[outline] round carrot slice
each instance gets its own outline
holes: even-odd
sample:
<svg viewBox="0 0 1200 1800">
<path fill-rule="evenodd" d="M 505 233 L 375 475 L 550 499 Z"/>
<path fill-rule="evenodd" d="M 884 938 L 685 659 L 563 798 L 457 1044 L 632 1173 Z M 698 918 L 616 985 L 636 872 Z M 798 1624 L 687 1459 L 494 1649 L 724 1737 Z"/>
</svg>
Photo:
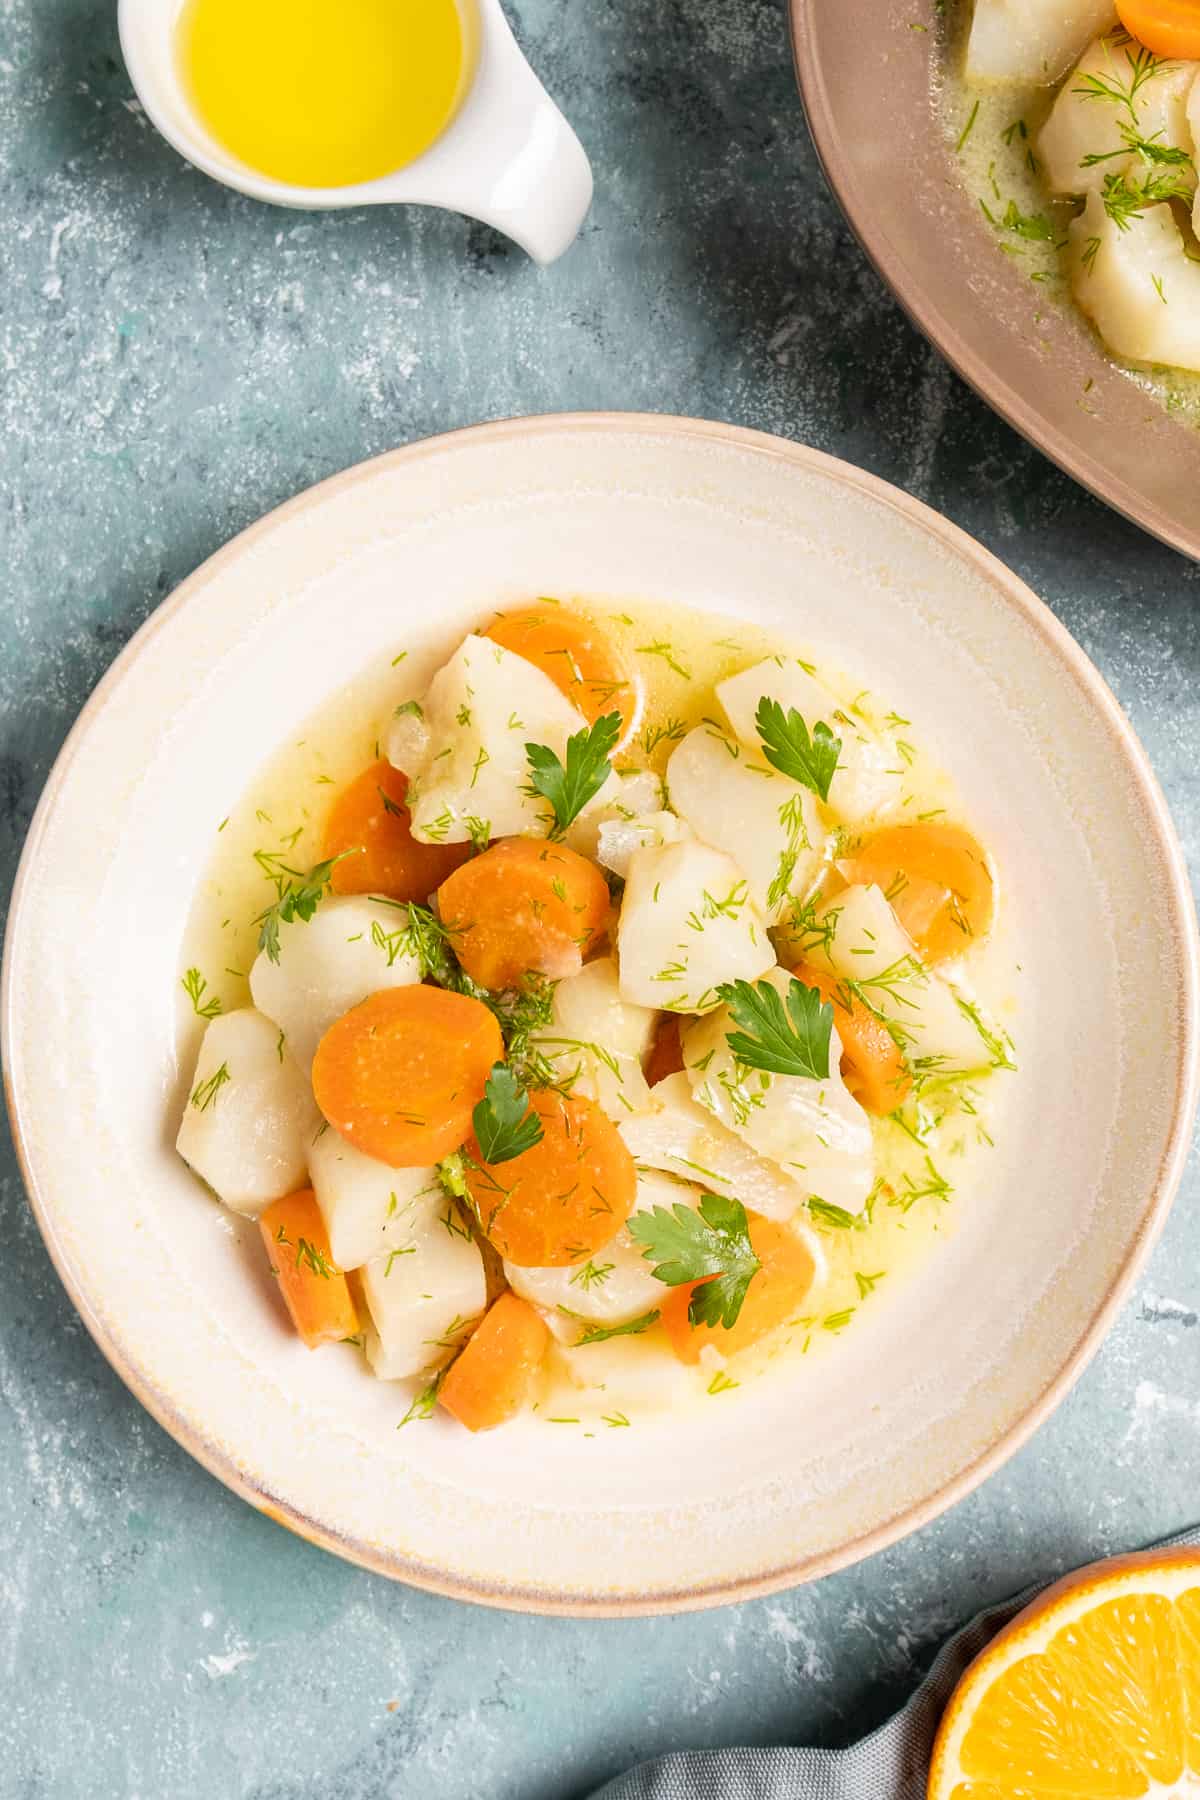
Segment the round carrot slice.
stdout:
<svg viewBox="0 0 1200 1800">
<path fill-rule="evenodd" d="M 1200 59 L 1200 3 L 1196 0 L 1117 0 L 1117 13 L 1126 31 L 1157 56 L 1188 61 Z"/>
<path fill-rule="evenodd" d="M 834 1024 L 842 1045 L 841 1071 L 847 1088 L 867 1111 L 882 1115 L 896 1111 L 912 1087 L 911 1077 L 902 1052 L 883 1021 L 844 988 L 832 974 L 802 963 L 792 971 L 805 985 L 819 991 L 822 1001 L 834 1007 Z"/>
<path fill-rule="evenodd" d="M 451 875 L 438 890 L 438 909 L 460 963 L 473 980 L 493 991 L 519 986 L 526 973 L 537 972 L 557 980 L 576 973 L 607 922 L 611 901 L 606 881 L 597 866 L 565 846 L 530 838 L 503 839 Z"/>
<path fill-rule="evenodd" d="M 303 1188 L 271 1204 L 260 1217 L 260 1230 L 279 1289 L 299 1336 L 310 1349 L 356 1335 L 359 1329 L 356 1309 L 345 1275 L 332 1261 L 327 1230 L 313 1191 Z"/>
<path fill-rule="evenodd" d="M 470 1158 L 466 1178 L 471 1202 L 484 1233 L 506 1259 L 522 1267 L 560 1267 L 584 1259 L 607 1244 L 629 1217 L 635 1203 L 637 1181 L 634 1161 L 614 1123 L 591 1101 L 545 1089 L 531 1094 L 530 1103 L 542 1126 L 542 1139 L 532 1148 L 505 1162 L 487 1165 L 473 1137 L 468 1147 Z"/>
<path fill-rule="evenodd" d="M 641 687 L 608 635 L 597 624 L 556 603 L 545 601 L 498 616 L 483 634 L 541 669 L 590 723 L 615 710 L 622 715 L 622 733 L 617 748 L 623 747 L 637 728 L 642 704 Z"/>
<path fill-rule="evenodd" d="M 336 1021 L 319 1043 L 313 1065 L 313 1086 L 318 1107 L 331 1125 L 363 1153 L 395 1167 L 425 1167 L 459 1149 L 469 1134 L 473 1107 L 483 1098 L 487 1075 L 505 1051 L 496 1017 L 480 1001 L 430 986 L 413 986 L 376 993 Z"/>
<path fill-rule="evenodd" d="M 704 1346 L 711 1345 L 727 1356 L 751 1346 L 783 1326 L 798 1313 L 812 1285 L 815 1272 L 814 1260 L 804 1240 L 788 1226 L 749 1214 L 749 1236 L 762 1266 L 750 1280 L 739 1316 L 731 1328 L 692 1325 L 687 1314 L 696 1283 L 670 1289 L 661 1308 L 661 1318 L 676 1356 L 685 1363 L 696 1363 Z"/>
<path fill-rule="evenodd" d="M 548 1345 L 549 1333 L 545 1322 L 530 1304 L 509 1291 L 495 1301 L 443 1378 L 437 1395 L 440 1402 L 466 1429 L 475 1432 L 491 1429 L 510 1420 L 529 1404 Z"/>
<path fill-rule="evenodd" d="M 994 917 L 994 881 L 986 854 L 973 835 L 957 825 L 928 822 L 887 828 L 866 841 L 852 856 L 837 863 L 838 870 L 850 884 L 879 885 L 925 961 L 932 964 L 960 954 L 989 933 Z"/>
<path fill-rule="evenodd" d="M 426 902 L 445 879 L 471 856 L 471 845 L 425 844 L 412 837 L 407 803 L 408 778 L 385 760 L 376 761 L 336 797 L 325 826 L 323 857 L 340 857 L 331 874 L 332 891 L 339 894 L 377 894 L 400 901 Z"/>
</svg>

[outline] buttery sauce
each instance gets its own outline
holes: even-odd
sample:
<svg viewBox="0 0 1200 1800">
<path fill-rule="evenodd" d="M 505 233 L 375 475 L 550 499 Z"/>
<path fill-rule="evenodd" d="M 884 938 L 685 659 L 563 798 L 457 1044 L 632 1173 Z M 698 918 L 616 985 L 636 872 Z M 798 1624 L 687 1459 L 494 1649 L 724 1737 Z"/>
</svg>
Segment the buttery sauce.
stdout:
<svg viewBox="0 0 1200 1800">
<path fill-rule="evenodd" d="M 763 1348 L 747 1351 L 727 1364 L 706 1349 L 699 1366 L 684 1366 L 672 1353 L 660 1328 L 590 1346 L 552 1345 L 534 1413 L 548 1423 L 598 1432 L 688 1405 L 723 1403 L 772 1365 L 785 1366 L 789 1377 L 838 1345 L 869 1310 L 875 1311 L 955 1231 L 957 1218 L 984 1184 L 1016 1077 L 1005 1068 L 974 1080 L 935 1085 L 900 1117 L 872 1119 L 877 1181 L 865 1213 L 856 1225 L 813 1217 L 827 1266 L 794 1321 Z M 398 703 L 419 694 L 462 634 L 409 651 L 402 642 L 310 719 L 298 737 L 255 777 L 228 819 L 213 822 L 217 840 L 208 874 L 199 888 L 181 951 L 181 967 L 199 968 L 225 1011 L 251 1004 L 247 975 L 255 956 L 258 916 L 274 897 L 273 873 L 279 860 L 306 869 L 320 858 L 324 817 L 337 790 L 379 754 L 386 725 Z M 662 770 L 680 737 L 716 710 L 713 684 L 772 654 L 804 650 L 746 622 L 659 604 L 620 608 L 571 598 L 571 608 L 597 619 L 643 678 L 646 704 L 637 735 L 617 766 Z M 1017 977 L 1006 935 L 1002 873 L 997 918 L 989 938 L 949 968 L 1007 1033 L 1014 1027 Z M 919 751 L 920 722 L 901 721 L 905 736 L 901 819 L 938 814 L 960 817 L 953 784 Z M 895 725 L 887 697 L 864 693 L 827 663 L 817 675 L 868 723 Z M 429 1378 L 397 1383 L 400 1414 Z M 199 1022 L 187 1016 L 183 1054 L 185 1063 L 200 1038 Z M 254 1233 L 245 1253 L 261 1251 Z M 192 1011 L 181 997 L 181 1020 Z"/>
<path fill-rule="evenodd" d="M 291 185 L 334 188 L 373 180 L 413 162 L 442 134 L 462 101 L 475 61 L 470 0 L 265 0 L 186 0 L 178 25 L 177 48 L 183 80 L 204 126 L 224 148 L 257 172 Z"/>
</svg>

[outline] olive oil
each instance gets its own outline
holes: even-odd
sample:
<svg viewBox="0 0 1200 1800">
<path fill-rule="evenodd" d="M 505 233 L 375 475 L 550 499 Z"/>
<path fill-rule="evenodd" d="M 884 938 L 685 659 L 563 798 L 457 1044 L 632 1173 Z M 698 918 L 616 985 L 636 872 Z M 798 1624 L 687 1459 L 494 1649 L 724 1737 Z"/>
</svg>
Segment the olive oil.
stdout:
<svg viewBox="0 0 1200 1800">
<path fill-rule="evenodd" d="M 179 20 L 177 46 L 184 82 L 203 124 L 225 149 L 259 173 L 290 185 L 335 188 L 376 179 L 415 160 L 441 135 L 459 106 L 473 73 L 474 47 L 470 0 L 187 0 Z"/>
</svg>

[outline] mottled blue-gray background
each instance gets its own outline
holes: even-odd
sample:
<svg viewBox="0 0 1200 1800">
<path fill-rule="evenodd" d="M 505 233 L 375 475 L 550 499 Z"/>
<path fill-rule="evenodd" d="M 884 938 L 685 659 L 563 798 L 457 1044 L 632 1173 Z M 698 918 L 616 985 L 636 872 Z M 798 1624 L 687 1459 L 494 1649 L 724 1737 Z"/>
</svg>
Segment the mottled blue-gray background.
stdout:
<svg viewBox="0 0 1200 1800">
<path fill-rule="evenodd" d="M 0 0 L 0 852 L 6 893 L 37 792 L 81 703 L 118 648 L 176 583 L 237 530 L 313 481 L 392 445 L 484 418 L 568 408 L 631 408 L 715 416 L 789 435 L 849 458 L 911 490 L 978 535 L 1043 593 L 1109 678 L 1150 750 L 1190 852 L 1200 833 L 1197 570 L 1097 505 L 986 411 L 907 324 L 851 241 L 814 163 L 793 86 L 781 0 L 512 0 L 513 25 L 594 157 L 598 197 L 579 245 L 543 272 L 488 231 L 449 215 L 368 211 L 307 217 L 246 202 L 186 168 L 139 113 L 119 58 L 113 0 Z M 1080 1559 L 1158 1536 L 1199 1518 L 1200 1217 L 1190 1179 L 1142 1288 L 1071 1400 L 1004 1472 L 928 1531 L 851 1572 L 788 1596 L 674 1621 L 578 1624 L 487 1613 L 392 1586 L 312 1550 L 228 1495 L 147 1418 L 101 1360 L 61 1292 L 29 1218 L 7 1142 L 2 1149 L 3 1300 L 0 1304 L 0 1793 L 6 1796 L 253 1796 L 255 1800 L 571 1800 L 632 1760 L 669 1748 L 735 1741 L 846 1741 L 900 1702 L 939 1636 L 983 1602 Z"/>
</svg>

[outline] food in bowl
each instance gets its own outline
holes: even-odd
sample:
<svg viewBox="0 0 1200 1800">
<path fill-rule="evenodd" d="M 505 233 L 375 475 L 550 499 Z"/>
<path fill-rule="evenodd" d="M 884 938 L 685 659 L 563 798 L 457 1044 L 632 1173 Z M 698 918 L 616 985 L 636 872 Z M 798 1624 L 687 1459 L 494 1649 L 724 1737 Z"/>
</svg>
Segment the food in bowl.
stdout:
<svg viewBox="0 0 1200 1800">
<path fill-rule="evenodd" d="M 378 1379 L 406 1383 L 399 1424 L 443 1411 L 474 1432 L 528 1413 L 548 1424 L 616 1428 L 654 1411 L 706 1403 L 834 1343 L 932 1251 L 986 1176 L 1017 1062 L 1008 1026 L 1019 1000 L 995 869 L 907 717 L 747 624 L 665 608 L 587 607 L 544 600 L 495 615 L 442 651 L 415 692 L 406 648 L 316 717 L 219 826 L 216 854 L 186 932 L 180 990 L 199 1044 L 177 1137 L 179 1152 L 222 1204 L 257 1221 L 282 1303 L 304 1343 L 349 1345 Z"/>
<path fill-rule="evenodd" d="M 1172 408 L 1198 408 L 1200 361 L 1200 250 L 1196 160 L 1200 124 L 1200 14 L 1188 28 L 1163 32 L 1163 8 L 1132 0 L 1117 8 L 1108 0 L 1026 0 L 976 0 L 950 34 L 950 80 L 944 89 L 946 122 L 967 179 L 1003 251 L 1022 262 L 1043 291 L 1073 302 L 1091 319 L 1109 352 L 1161 395 Z"/>
</svg>

